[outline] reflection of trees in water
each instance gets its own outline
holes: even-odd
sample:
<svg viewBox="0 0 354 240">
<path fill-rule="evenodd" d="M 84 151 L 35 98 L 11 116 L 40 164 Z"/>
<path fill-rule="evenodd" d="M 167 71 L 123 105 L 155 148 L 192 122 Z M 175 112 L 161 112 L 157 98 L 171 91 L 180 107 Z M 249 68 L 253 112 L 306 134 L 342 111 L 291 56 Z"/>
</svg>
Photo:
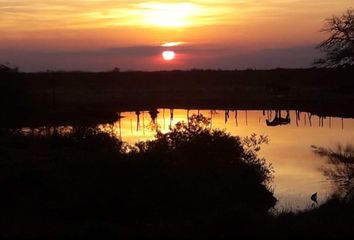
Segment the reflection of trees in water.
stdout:
<svg viewBox="0 0 354 240">
<path fill-rule="evenodd" d="M 324 174 L 331 180 L 336 183 L 338 189 L 338 193 L 342 194 L 347 193 L 354 187 L 354 145 L 350 144 L 344 145 L 338 144 L 336 149 L 327 148 L 315 146 L 312 146 L 313 152 L 318 155 L 325 158 L 327 160 L 328 166 L 322 168 Z"/>
<path fill-rule="evenodd" d="M 74 127 L 70 126 L 42 126 L 40 127 L 26 127 L 17 129 L 13 129 L 13 133 L 14 132 L 20 133 L 24 135 L 43 136 L 48 136 L 63 135 L 71 133 L 73 131 Z"/>
<path fill-rule="evenodd" d="M 210 110 L 210 120 L 211 128 L 213 125 L 213 116 L 218 114 L 217 110 Z"/>
<path fill-rule="evenodd" d="M 161 110 L 153 109 L 149 111 L 138 110 L 134 112 L 117 112 L 117 120 L 112 124 L 99 124 L 98 126 L 108 133 L 122 139 L 123 137 L 134 136 L 135 132 L 140 132 L 140 130 L 145 137 L 146 132 L 154 133 L 161 128 L 167 130 L 173 127 L 174 122 L 176 119 L 176 110 L 174 109 L 163 109 Z M 319 114 L 298 111 L 280 110 L 264 110 L 259 112 L 264 116 L 257 119 L 258 124 L 263 124 L 268 123 L 267 126 L 278 126 L 290 124 L 293 124 L 299 127 L 309 126 L 312 127 L 317 127 L 317 121 L 319 127 L 327 127 L 332 128 L 333 126 L 340 127 L 340 121 L 341 119 L 342 129 L 344 129 L 344 119 L 330 117 Z M 256 116 L 253 111 L 250 115 L 247 110 L 242 110 L 240 116 L 240 110 L 207 110 L 203 111 L 197 110 L 185 109 L 185 114 L 177 116 L 178 117 L 183 116 L 183 119 L 188 119 L 194 113 L 206 113 L 210 119 L 211 127 L 216 127 L 216 124 L 226 124 L 222 126 L 218 125 L 217 127 L 224 127 L 232 131 L 233 131 L 232 127 L 238 127 L 241 125 L 255 124 L 256 120 Z M 70 131 L 73 126 L 79 126 L 81 125 L 63 126 L 52 126 L 47 126 L 27 128 L 21 128 L 22 134 L 37 134 L 46 135 L 63 134 Z M 181 114 L 181 110 L 177 110 L 177 114 Z M 145 123 L 145 115 L 148 114 L 147 119 Z M 164 114 L 159 114 L 162 110 Z M 125 115 L 127 119 L 123 120 Z M 161 117 L 161 121 L 157 118 Z"/>
<path fill-rule="evenodd" d="M 246 109 L 245 114 L 246 126 L 248 126 L 248 112 Z"/>
<path fill-rule="evenodd" d="M 272 127 L 291 124 L 291 119 L 294 118 L 294 124 L 299 127 L 302 125 L 311 127 L 318 124 L 313 124 L 313 116 L 319 117 L 319 127 L 332 127 L 332 118 L 321 115 L 304 112 L 295 110 L 293 115 L 290 110 L 262 110 L 263 119 L 259 116 L 258 123 L 265 121 L 267 125 Z M 171 128 L 175 119 L 175 109 L 163 109 L 161 110 L 153 109 L 147 112 L 141 111 L 136 111 L 136 131 L 138 132 L 142 130 L 145 136 L 145 130 L 155 132 L 161 128 L 165 130 Z M 240 110 L 223 110 L 224 117 L 222 116 L 225 125 L 230 123 L 230 118 L 233 113 L 234 115 L 235 126 L 238 127 L 240 122 L 239 115 Z M 222 112 L 215 110 L 209 110 L 210 121 L 212 128 L 216 118 L 221 119 L 220 113 Z M 242 121 L 247 127 L 249 124 L 249 112 L 246 110 L 242 110 Z M 185 109 L 186 113 L 185 118 L 188 119 L 194 110 L 189 109 Z M 150 120 L 145 123 L 145 113 L 149 113 Z M 161 122 L 160 126 L 158 123 L 159 114 L 162 110 Z M 254 115 L 251 115 L 252 122 L 254 122 Z M 199 110 L 195 110 L 199 114 L 202 112 Z M 342 120 L 342 128 L 345 126 Z M 131 121 L 131 129 L 133 124 Z M 188 121 L 186 121 L 187 125 Z"/>
<path fill-rule="evenodd" d="M 151 130 L 152 131 L 157 131 L 159 128 L 159 126 L 157 122 L 157 119 L 159 112 L 157 109 L 153 109 L 148 112 L 150 116 L 151 120 L 149 124 L 147 125 L 147 129 Z"/>
<path fill-rule="evenodd" d="M 312 114 L 311 113 L 307 113 L 309 121 L 310 126 L 312 126 Z"/>
<path fill-rule="evenodd" d="M 263 116 L 267 117 L 266 122 L 267 126 L 276 126 L 287 125 L 291 123 L 290 110 L 263 110 Z M 302 119 L 303 119 L 304 124 L 306 127 L 308 122 L 310 127 L 314 126 L 313 125 L 313 116 L 317 116 L 318 118 L 318 127 L 325 127 L 325 121 L 328 117 L 328 128 L 332 128 L 332 117 L 329 117 L 320 114 L 304 113 L 301 111 L 295 110 L 295 120 L 296 126 L 299 126 Z M 283 111 L 287 112 L 285 117 L 281 116 Z M 344 127 L 344 122 L 342 117 L 342 130 Z M 301 114 L 307 114 L 302 118 L 301 119 Z M 275 114 L 274 119 L 273 116 L 273 111 Z"/>
<path fill-rule="evenodd" d="M 171 130 L 173 121 L 174 117 L 174 109 L 170 109 L 170 122 L 169 127 Z"/>
<path fill-rule="evenodd" d="M 301 111 L 295 111 L 295 113 L 296 125 L 299 126 L 299 121 L 301 121 Z"/>
<path fill-rule="evenodd" d="M 225 110 L 225 125 L 227 123 L 230 117 L 230 111 L 229 110 Z"/>
<path fill-rule="evenodd" d="M 151 122 L 148 123 L 145 127 L 145 129 L 150 130 L 148 131 L 154 132 L 158 131 L 160 128 L 159 124 L 155 122 L 155 123 L 151 121 Z"/>
<path fill-rule="evenodd" d="M 157 109 L 153 109 L 149 111 L 149 114 L 151 118 L 151 122 L 156 123 L 156 122 L 158 115 L 159 111 Z"/>
<path fill-rule="evenodd" d="M 319 116 L 319 127 L 323 127 L 324 125 L 324 121 L 325 117 L 321 116 Z"/>
<path fill-rule="evenodd" d="M 164 131 L 166 128 L 166 124 L 165 113 L 165 109 L 163 109 L 163 127 Z"/>
<path fill-rule="evenodd" d="M 136 114 L 137 124 L 137 129 L 136 127 L 137 131 L 139 131 L 140 125 L 140 116 L 141 112 L 140 111 L 136 111 L 135 114 Z"/>
<path fill-rule="evenodd" d="M 282 111 L 280 110 L 275 110 L 275 115 L 274 119 L 270 121 L 271 120 L 266 119 L 266 122 L 267 126 L 275 126 L 286 125 L 290 124 L 291 120 L 290 118 L 290 114 L 289 110 L 286 110 L 286 116 L 284 117 L 282 117 Z"/>
<path fill-rule="evenodd" d="M 122 112 L 117 112 L 118 121 L 119 135 L 120 139 L 122 139 L 122 132 L 121 121 L 122 117 L 123 119 Z"/>
<path fill-rule="evenodd" d="M 235 117 L 236 127 L 238 127 L 238 110 L 235 110 Z"/>
</svg>

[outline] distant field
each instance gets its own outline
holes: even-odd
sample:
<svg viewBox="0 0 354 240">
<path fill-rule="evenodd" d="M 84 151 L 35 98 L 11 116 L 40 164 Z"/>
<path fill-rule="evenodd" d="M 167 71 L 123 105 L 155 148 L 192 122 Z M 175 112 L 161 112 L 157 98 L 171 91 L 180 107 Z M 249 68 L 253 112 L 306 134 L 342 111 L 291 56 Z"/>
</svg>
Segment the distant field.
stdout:
<svg viewBox="0 0 354 240">
<path fill-rule="evenodd" d="M 99 73 L 77 72 L 57 72 L 35 73 L 1 74 L 0 86 L 2 90 L 0 105 L 5 115 L 1 118 L 2 123 L 30 121 L 37 119 L 49 121 L 60 118 L 82 119 L 89 118 L 93 119 L 114 117 L 115 112 L 140 109 L 148 109 L 160 107 L 173 108 L 228 109 L 296 109 L 326 115 L 354 117 L 354 112 L 352 104 L 354 100 L 354 69 L 276 69 L 274 70 L 218 71 L 204 70 L 151 72 L 105 72 Z"/>
</svg>

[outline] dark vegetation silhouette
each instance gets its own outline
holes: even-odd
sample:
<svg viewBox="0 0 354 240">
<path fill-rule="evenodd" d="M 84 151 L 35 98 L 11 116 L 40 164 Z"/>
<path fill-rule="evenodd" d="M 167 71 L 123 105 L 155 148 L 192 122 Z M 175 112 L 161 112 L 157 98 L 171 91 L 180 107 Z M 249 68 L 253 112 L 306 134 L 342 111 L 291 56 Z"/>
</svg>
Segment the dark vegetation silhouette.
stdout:
<svg viewBox="0 0 354 240">
<path fill-rule="evenodd" d="M 1 74 L 8 73 L 18 73 L 19 71 L 18 67 L 12 66 L 11 64 L 7 63 L 5 64 L 0 64 L 0 74 L 3 73 Z"/>
<path fill-rule="evenodd" d="M 326 19 L 326 23 L 322 31 L 328 33 L 330 36 L 317 47 L 319 49 L 324 53 L 324 58 L 319 59 L 315 61 L 315 65 L 323 67 L 354 67 L 354 9 L 349 9 L 340 16 L 333 16 L 330 18 Z"/>
<path fill-rule="evenodd" d="M 323 168 L 323 171 L 326 176 L 336 183 L 338 194 L 342 195 L 345 194 L 349 194 L 354 188 L 354 147 L 351 143 L 344 146 L 340 144 L 338 144 L 336 149 L 326 148 L 322 147 L 312 146 L 313 151 L 318 155 L 325 158 L 329 164 L 328 166 Z"/>
<path fill-rule="evenodd" d="M 241 110 L 252 109 L 292 109 L 324 116 L 354 117 L 354 111 L 348 103 L 354 101 L 354 83 L 351 79 L 354 73 L 354 69 L 284 69 L 248 71 L 216 71 L 208 70 L 180 71 L 142 72 L 106 72 L 96 73 L 74 72 L 22 73 L 13 74 L 1 73 L 0 90 L 0 107 L 8 112 L 0 120 L 2 126 L 45 125 L 60 124 L 65 121 L 71 125 L 95 125 L 105 118 L 114 120 L 117 111 L 123 112 L 127 111 L 148 110 L 159 108 L 192 109 L 237 109 Z M 77 119 L 82 120 L 81 124 Z"/>
<path fill-rule="evenodd" d="M 350 239 L 352 236 L 352 225 L 354 221 L 354 207 L 352 203 L 348 204 L 340 198 L 334 197 L 318 207 L 313 207 L 310 209 L 299 212 L 283 212 L 273 218 L 274 222 L 270 224 L 272 229 L 270 234 L 274 237 L 278 237 L 285 238 L 290 237 L 294 239 L 302 238 L 309 239 Z"/>
<path fill-rule="evenodd" d="M 274 206 L 276 201 L 270 188 L 272 177 L 272 168 L 257 156 L 260 145 L 268 141 L 266 137 L 253 135 L 244 139 L 231 136 L 222 131 L 210 129 L 208 119 L 198 115 L 192 115 L 189 123 L 179 123 L 167 134 L 157 133 L 157 140 L 139 143 L 135 146 L 129 146 L 94 127 L 75 127 L 71 133 L 60 134 L 56 131 L 50 131 L 51 134 L 32 134 L 24 135 L 18 130 L 2 129 L 0 133 L 0 185 L 0 208 L 1 213 L 0 232 L 3 237 L 22 237 L 55 236 L 69 237 L 120 236 L 201 236 L 246 235 L 250 226 L 254 226 L 268 216 L 268 210 Z"/>
<path fill-rule="evenodd" d="M 301 212 L 279 212 L 273 215 L 272 208 L 276 202 L 272 189 L 272 167 L 263 159 L 258 157 L 261 145 L 268 143 L 269 139 L 265 136 L 252 135 L 243 139 L 231 136 L 223 131 L 211 129 L 210 120 L 200 115 L 192 115 L 187 123 L 181 122 L 172 127 L 168 133 L 158 132 L 155 140 L 128 145 L 94 127 L 75 127 L 68 133 L 52 126 L 42 131 L 25 133 L 16 129 L 0 129 L 0 233 L 2 237 L 213 237 L 280 237 L 284 238 L 305 237 L 348 237 L 352 235 L 352 224 L 354 220 L 354 206 L 352 198 L 335 196 L 326 203 Z M 331 150 L 316 148 L 316 152 L 326 157 L 339 158 L 332 163 L 346 163 L 353 157 L 346 152 L 352 152 L 352 148 L 348 147 L 335 154 Z"/>
</svg>

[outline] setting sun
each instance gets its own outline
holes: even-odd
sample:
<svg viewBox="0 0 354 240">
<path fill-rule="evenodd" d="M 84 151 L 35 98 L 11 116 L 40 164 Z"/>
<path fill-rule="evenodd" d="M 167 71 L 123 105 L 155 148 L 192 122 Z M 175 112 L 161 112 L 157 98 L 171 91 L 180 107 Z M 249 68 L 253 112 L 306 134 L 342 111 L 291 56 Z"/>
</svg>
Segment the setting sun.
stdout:
<svg viewBox="0 0 354 240">
<path fill-rule="evenodd" d="M 162 56 L 165 61 L 170 61 L 174 59 L 175 59 L 175 52 L 173 51 L 164 51 L 162 54 Z"/>
</svg>

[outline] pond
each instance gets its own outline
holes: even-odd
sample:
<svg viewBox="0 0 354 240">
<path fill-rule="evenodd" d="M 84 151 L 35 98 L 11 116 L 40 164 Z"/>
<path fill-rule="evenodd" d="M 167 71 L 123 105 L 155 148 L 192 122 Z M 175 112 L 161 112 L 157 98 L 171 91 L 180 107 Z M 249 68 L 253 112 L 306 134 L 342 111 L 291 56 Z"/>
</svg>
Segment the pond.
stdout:
<svg viewBox="0 0 354 240">
<path fill-rule="evenodd" d="M 354 119 L 334 117 L 324 117 L 305 112 L 293 111 L 270 111 L 250 110 L 246 111 L 212 110 L 159 109 L 154 109 L 149 111 L 118 112 L 119 119 L 113 124 L 103 124 L 98 126 L 103 130 L 120 138 L 124 141 L 131 144 L 141 141 L 154 139 L 157 130 L 168 132 L 170 127 L 181 121 L 187 122 L 188 117 L 194 114 L 201 114 L 210 118 L 212 127 L 225 130 L 232 135 L 243 137 L 248 136 L 253 133 L 267 135 L 270 140 L 269 144 L 263 146 L 259 154 L 272 164 L 275 172 L 273 186 L 275 195 L 279 200 L 277 206 L 279 210 L 284 209 L 296 211 L 310 207 L 311 203 L 310 197 L 314 192 L 318 192 L 319 203 L 324 202 L 333 191 L 333 185 L 323 174 L 321 169 L 326 163 L 325 159 L 321 159 L 312 152 L 311 145 L 335 148 L 339 144 L 345 144 L 354 142 Z"/>
</svg>

